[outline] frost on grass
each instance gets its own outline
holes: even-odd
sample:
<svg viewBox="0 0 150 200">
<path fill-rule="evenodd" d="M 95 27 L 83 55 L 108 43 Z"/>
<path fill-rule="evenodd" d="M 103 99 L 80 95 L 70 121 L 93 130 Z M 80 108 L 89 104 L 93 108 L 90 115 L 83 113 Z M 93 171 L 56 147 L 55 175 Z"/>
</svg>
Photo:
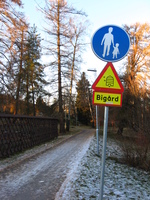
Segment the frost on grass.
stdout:
<svg viewBox="0 0 150 200">
<path fill-rule="evenodd" d="M 140 170 L 120 164 L 115 161 L 121 157 L 121 151 L 119 147 L 113 139 L 108 139 L 107 144 L 106 161 L 105 165 L 104 190 L 103 196 L 105 200 L 114 200 L 118 199 L 119 200 L 134 199 L 139 200 L 137 199 L 150 200 L 150 186 L 149 188 L 150 180 L 150 174 L 141 170 Z M 93 200 L 98 198 L 100 190 L 100 184 L 101 162 L 101 157 L 96 156 L 97 143 L 95 137 L 91 142 L 89 148 L 74 174 L 70 181 L 67 185 L 62 195 L 62 199 L 69 200 L 85 200 Z M 100 156 L 102 153 L 102 136 L 100 139 Z M 116 160 L 110 158 L 114 158 L 115 156 Z"/>
</svg>

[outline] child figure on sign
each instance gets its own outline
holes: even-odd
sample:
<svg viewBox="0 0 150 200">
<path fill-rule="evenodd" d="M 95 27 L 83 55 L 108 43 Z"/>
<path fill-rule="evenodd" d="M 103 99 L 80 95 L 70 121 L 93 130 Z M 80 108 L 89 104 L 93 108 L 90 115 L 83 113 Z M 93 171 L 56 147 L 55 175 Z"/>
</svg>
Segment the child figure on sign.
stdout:
<svg viewBox="0 0 150 200">
<path fill-rule="evenodd" d="M 119 54 L 119 50 L 118 46 L 119 48 L 119 43 L 116 43 L 116 46 L 114 46 L 114 49 L 112 53 L 113 55 L 113 60 L 116 56 L 117 59 L 117 54 Z"/>
</svg>

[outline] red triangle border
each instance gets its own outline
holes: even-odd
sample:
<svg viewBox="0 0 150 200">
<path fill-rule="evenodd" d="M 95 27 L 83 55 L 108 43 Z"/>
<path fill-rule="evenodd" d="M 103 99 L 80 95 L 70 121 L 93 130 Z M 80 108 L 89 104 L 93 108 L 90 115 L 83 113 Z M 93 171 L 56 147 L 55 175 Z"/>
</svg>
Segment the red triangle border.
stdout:
<svg viewBox="0 0 150 200">
<path fill-rule="evenodd" d="M 102 91 L 116 93 L 116 92 L 118 93 L 122 93 L 124 92 L 124 88 L 121 82 L 115 69 L 112 63 L 110 62 L 108 62 L 104 68 L 95 81 L 92 86 L 92 89 L 95 91 Z M 96 87 L 97 84 L 100 80 L 108 68 L 108 67 L 112 67 L 111 68 L 118 83 L 120 87 L 120 89 L 106 88 L 100 87 Z"/>
</svg>

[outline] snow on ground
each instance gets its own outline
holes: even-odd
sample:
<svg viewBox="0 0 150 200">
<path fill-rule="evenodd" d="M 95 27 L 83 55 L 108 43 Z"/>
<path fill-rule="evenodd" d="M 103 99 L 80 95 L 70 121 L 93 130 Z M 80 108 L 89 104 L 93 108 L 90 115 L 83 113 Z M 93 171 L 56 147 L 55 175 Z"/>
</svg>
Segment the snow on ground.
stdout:
<svg viewBox="0 0 150 200">
<path fill-rule="evenodd" d="M 60 200 L 62 195 L 64 191 L 64 188 L 67 188 L 68 186 L 67 187 L 65 186 L 69 184 L 67 183 L 71 183 L 72 179 L 73 176 L 74 178 L 74 173 L 75 173 L 77 169 L 79 164 L 80 164 L 82 159 L 86 153 L 90 145 L 90 143 L 92 139 L 90 136 L 86 143 L 82 148 L 83 149 L 77 149 L 79 150 L 75 157 L 73 157 L 72 162 L 71 162 L 68 164 L 70 169 L 68 174 L 67 175 L 67 176 L 60 189 L 59 188 L 59 192 L 56 195 L 55 200 Z M 66 200 L 66 198 L 64 199 Z"/>
<path fill-rule="evenodd" d="M 107 143 L 107 148 L 105 168 L 104 189 L 103 198 L 106 200 L 128 200 L 132 199 L 138 200 L 142 199 L 143 200 L 150 200 L 150 186 L 149 188 L 150 180 L 150 173 L 127 166 L 126 165 L 117 163 L 113 157 L 119 158 L 121 155 L 120 149 L 116 142 L 112 139 L 108 138 Z M 55 200 L 71 200 L 93 200 L 98 199 L 99 194 L 100 190 L 100 177 L 101 171 L 100 167 L 101 159 L 101 154 L 99 158 L 96 154 L 97 146 L 96 138 L 94 137 L 90 144 L 89 148 L 84 157 L 76 169 L 75 167 L 71 172 L 68 173 L 68 177 L 57 194 Z M 100 139 L 100 152 L 102 149 L 102 136 Z M 102 154 L 102 152 L 99 153 Z"/>
<path fill-rule="evenodd" d="M 26 150 L 25 152 L 21 152 L 20 154 L 17 154 L 8 158 L 1 160 L 0 161 L 0 172 L 3 171 L 4 171 L 8 168 L 14 166 L 12 165 L 16 165 L 16 164 L 21 162 L 22 161 L 30 159 L 28 158 L 36 157 L 36 156 L 41 154 L 52 148 L 56 145 L 60 145 L 58 144 L 60 143 L 67 140 L 67 139 L 71 137 L 71 135 L 66 135 L 64 136 L 60 136 L 55 140 L 53 140 L 49 142 L 42 144 L 38 146 L 35 146 L 34 148 Z"/>
</svg>

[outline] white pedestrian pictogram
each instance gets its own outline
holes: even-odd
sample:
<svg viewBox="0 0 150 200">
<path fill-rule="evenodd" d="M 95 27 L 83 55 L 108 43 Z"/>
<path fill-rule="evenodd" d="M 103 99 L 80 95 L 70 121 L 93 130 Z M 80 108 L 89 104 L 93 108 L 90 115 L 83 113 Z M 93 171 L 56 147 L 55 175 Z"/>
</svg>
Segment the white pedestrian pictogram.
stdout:
<svg viewBox="0 0 150 200">
<path fill-rule="evenodd" d="M 116 56 L 117 59 L 117 54 L 119 54 L 119 50 L 118 46 L 119 48 L 119 43 L 116 43 L 116 47 L 115 45 L 114 49 L 112 53 L 113 55 L 113 60 Z"/>
<path fill-rule="evenodd" d="M 111 44 L 113 44 L 113 48 L 114 46 L 114 37 L 112 33 L 113 29 L 114 28 L 110 27 L 108 29 L 108 33 L 106 33 L 103 37 L 102 42 L 101 40 L 101 44 L 102 46 L 104 42 L 104 45 L 103 52 L 102 56 L 105 57 L 106 51 L 107 49 L 107 56 L 109 56 L 109 53 Z"/>
</svg>

